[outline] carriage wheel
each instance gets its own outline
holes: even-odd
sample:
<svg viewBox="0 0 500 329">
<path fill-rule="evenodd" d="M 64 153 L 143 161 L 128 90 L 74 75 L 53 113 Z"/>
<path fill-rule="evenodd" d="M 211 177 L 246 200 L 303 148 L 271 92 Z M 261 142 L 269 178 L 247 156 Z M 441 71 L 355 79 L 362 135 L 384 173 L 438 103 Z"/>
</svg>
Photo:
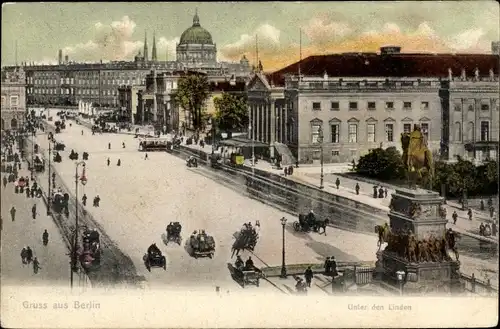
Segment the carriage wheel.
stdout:
<svg viewBox="0 0 500 329">
<path fill-rule="evenodd" d="M 297 232 L 300 231 L 301 227 L 299 222 L 295 221 L 293 224 L 293 227 Z"/>
</svg>

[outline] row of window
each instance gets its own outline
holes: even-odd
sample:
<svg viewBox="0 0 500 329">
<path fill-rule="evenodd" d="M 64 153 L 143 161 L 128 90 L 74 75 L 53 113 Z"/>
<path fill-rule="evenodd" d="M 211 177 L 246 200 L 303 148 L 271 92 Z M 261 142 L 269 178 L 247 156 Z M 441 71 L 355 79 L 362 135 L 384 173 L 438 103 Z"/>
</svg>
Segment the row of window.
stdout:
<svg viewBox="0 0 500 329">
<path fill-rule="evenodd" d="M 41 95 L 46 94 L 51 95 L 64 94 L 68 95 L 72 94 L 81 95 L 99 95 L 99 91 L 96 89 L 84 89 L 64 88 L 59 89 L 57 88 L 49 88 L 45 89 L 41 88 L 28 88 L 28 94 L 39 94 Z M 102 90 L 101 95 L 104 96 L 114 96 L 118 95 L 118 90 Z"/>
<path fill-rule="evenodd" d="M 340 111 L 340 102 L 336 101 L 330 101 L 330 111 Z M 359 102 L 354 101 L 348 103 L 348 109 L 355 111 L 360 109 L 358 104 Z M 373 101 L 368 101 L 366 109 L 371 110 L 377 110 L 377 102 Z M 312 102 L 312 109 L 315 111 L 322 111 L 321 102 Z M 388 100 L 385 104 L 385 110 L 394 110 L 395 106 L 394 102 Z M 408 101 L 403 103 L 403 110 L 412 110 L 413 106 L 413 102 Z M 429 102 L 423 100 L 420 104 L 420 110 L 429 110 Z"/>
<path fill-rule="evenodd" d="M 490 121 L 480 121 L 480 141 L 489 141 L 490 135 Z M 455 122 L 454 127 L 454 141 L 462 141 L 463 136 L 462 135 L 462 122 Z M 467 137 L 466 137 L 468 141 L 475 141 L 475 131 L 474 126 L 475 126 L 473 122 L 469 122 L 467 125 Z"/>
<path fill-rule="evenodd" d="M 482 103 L 480 106 L 481 111 L 488 111 L 490 110 L 490 106 L 491 105 Z M 459 104 L 455 104 L 455 108 L 454 106 L 455 111 L 460 112 L 462 111 L 462 106 Z M 475 111 L 475 106 L 471 104 L 467 106 L 468 111 L 473 112 Z M 497 109 L 498 111 L 498 107 L 496 107 Z"/>
<path fill-rule="evenodd" d="M 7 98 L 6 96 L 2 96 L 1 99 L 1 107 L 9 107 L 7 106 L 14 107 L 18 107 L 19 105 L 19 96 L 15 95 L 9 97 L 9 104 L 7 104 Z"/>
<path fill-rule="evenodd" d="M 321 124 L 311 124 L 311 143 L 320 143 L 324 142 L 324 135 L 320 134 L 320 130 Z M 335 123 L 330 125 L 330 136 L 329 143 L 340 143 L 340 135 L 341 131 L 340 127 L 340 123 Z M 348 123 L 348 143 L 358 143 L 358 123 Z M 385 142 L 395 142 L 395 123 L 385 123 Z M 376 123 L 367 123 L 367 142 L 377 142 L 376 137 Z M 422 132 L 427 139 L 429 135 L 429 123 L 420 123 Z M 408 134 L 412 129 L 412 124 L 408 123 L 403 123 L 403 131 Z"/>
</svg>

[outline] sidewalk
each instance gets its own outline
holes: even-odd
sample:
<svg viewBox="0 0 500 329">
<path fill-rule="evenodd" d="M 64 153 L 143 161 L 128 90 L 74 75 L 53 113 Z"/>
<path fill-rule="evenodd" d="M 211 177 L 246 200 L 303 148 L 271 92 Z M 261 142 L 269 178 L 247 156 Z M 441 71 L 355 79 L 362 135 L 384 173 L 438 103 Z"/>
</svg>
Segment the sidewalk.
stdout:
<svg viewBox="0 0 500 329">
<path fill-rule="evenodd" d="M 380 209 L 388 213 L 390 211 L 389 206 L 392 194 L 395 192 L 395 186 L 380 182 L 379 186 L 387 187 L 388 193 L 386 198 L 373 198 L 373 184 L 337 175 L 335 173 L 345 172 L 353 166 L 349 164 L 330 164 L 324 167 L 324 190 L 330 194 L 337 195 Z M 485 237 L 479 236 L 479 227 L 481 223 L 493 223 L 493 221 L 486 212 L 473 210 L 473 221 L 468 219 L 467 211 L 462 211 L 460 205 L 455 202 L 447 201 L 446 206 L 448 223 L 447 227 L 451 228 L 460 233 L 489 242 L 498 243 L 498 237 Z M 285 177 L 297 182 L 319 187 L 320 183 L 320 166 L 306 165 L 300 165 L 298 169 L 294 167 L 293 175 Z M 255 164 L 254 168 L 272 173 L 276 175 L 284 176 L 284 169 L 277 169 L 268 162 L 259 159 Z M 192 144 L 193 145 L 183 145 L 189 148 L 203 151 L 209 155 L 212 151 L 212 145 L 201 146 Z M 458 218 L 456 225 L 453 222 L 452 215 L 455 210 L 457 212 Z M 356 195 L 355 188 L 357 182 L 360 187 L 360 194 Z M 251 167 L 251 160 L 245 159 L 245 166 Z M 335 184 L 337 177 L 340 181 L 340 185 L 338 190 Z"/>
</svg>

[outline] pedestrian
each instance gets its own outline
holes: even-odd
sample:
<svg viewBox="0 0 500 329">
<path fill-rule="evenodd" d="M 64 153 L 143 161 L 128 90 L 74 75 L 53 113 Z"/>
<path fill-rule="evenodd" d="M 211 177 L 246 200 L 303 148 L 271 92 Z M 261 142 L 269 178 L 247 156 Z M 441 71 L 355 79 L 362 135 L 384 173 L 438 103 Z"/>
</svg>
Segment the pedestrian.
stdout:
<svg viewBox="0 0 500 329">
<path fill-rule="evenodd" d="M 122 142 L 122 148 L 125 148 L 125 144 L 126 143 Z"/>
<path fill-rule="evenodd" d="M 377 198 L 377 192 L 378 186 L 373 186 L 373 197 L 376 198 Z"/>
<path fill-rule="evenodd" d="M 41 269 L 40 264 L 37 258 L 38 257 L 34 257 L 33 262 L 33 268 L 34 274 L 37 274 L 39 269 Z"/>
<path fill-rule="evenodd" d="M 117 164 L 117 166 L 121 166 L 121 161 L 122 160 L 118 159 Z"/>
<path fill-rule="evenodd" d="M 28 264 L 32 261 L 33 255 L 33 253 L 30 247 L 28 246 L 26 250 L 26 260 Z"/>
<path fill-rule="evenodd" d="M 110 158 L 107 158 L 107 166 L 110 166 Z"/>
<path fill-rule="evenodd" d="M 484 202 L 481 198 L 480 203 L 480 210 L 483 211 L 485 210 L 485 207 Z"/>
<path fill-rule="evenodd" d="M 388 190 L 386 186 L 384 189 L 384 198 L 387 198 L 388 192 Z"/>
<path fill-rule="evenodd" d="M 36 188 L 36 184 L 35 182 L 32 186 L 31 191 L 31 198 L 34 198 L 35 197 L 35 193 L 37 189 Z"/>
<path fill-rule="evenodd" d="M 490 197 L 489 196 L 487 203 L 488 207 L 491 207 L 493 204 L 492 198 Z"/>
<path fill-rule="evenodd" d="M 82 137 L 84 133 L 82 129 L 81 132 Z"/>
<path fill-rule="evenodd" d="M 293 170 L 294 172 L 293 166 L 289 166 L 289 175 L 293 175 Z"/>
<path fill-rule="evenodd" d="M 335 184 L 336 184 L 337 189 L 339 189 L 340 183 L 340 179 L 337 177 Z"/>
<path fill-rule="evenodd" d="M 381 186 L 379 189 L 379 193 L 378 198 L 384 198 L 384 190 Z"/>
<path fill-rule="evenodd" d="M 10 211 L 12 222 L 15 221 L 16 209 L 13 205 L 10 210 Z"/>
<path fill-rule="evenodd" d="M 111 143 L 109 141 L 108 145 L 108 149 L 111 149 Z"/>
<path fill-rule="evenodd" d="M 329 275 L 330 273 L 330 268 L 331 264 L 330 261 L 330 257 L 327 257 L 324 264 L 325 274 L 325 275 Z"/>
<path fill-rule="evenodd" d="M 82 198 L 82 202 L 83 206 L 86 206 L 87 197 L 85 193 Z"/>
<path fill-rule="evenodd" d="M 7 182 L 7 179 L 5 175 L 3 178 L 3 187 L 5 188 L 7 184 L 8 180 Z"/>
<path fill-rule="evenodd" d="M 27 252 L 27 250 L 24 246 L 20 254 L 22 260 L 22 264 L 26 264 Z"/>
<path fill-rule="evenodd" d="M 356 191 L 356 195 L 359 195 L 359 192 L 360 188 L 359 183 L 356 183 L 355 189 Z"/>
<path fill-rule="evenodd" d="M 284 169 L 284 176 L 286 177 L 288 173 L 288 169 L 286 166 Z"/>
<path fill-rule="evenodd" d="M 489 209 L 490 214 L 490 218 L 493 218 L 494 216 L 494 207 L 492 206 L 490 206 Z"/>
<path fill-rule="evenodd" d="M 310 265 L 306 270 L 304 274 L 305 280 L 306 278 L 306 283 L 307 287 L 311 287 L 311 285 L 312 279 L 314 275 Z"/>
<path fill-rule="evenodd" d="M 36 205 L 35 203 L 32 208 L 32 215 L 33 219 L 36 219 L 37 212 Z"/>
<path fill-rule="evenodd" d="M 30 198 L 31 193 L 30 192 L 30 187 L 28 186 L 26 186 L 26 191 L 25 189 L 26 193 L 26 197 L 29 198 Z"/>
<path fill-rule="evenodd" d="M 458 218 L 457 212 L 455 210 L 452 215 L 453 223 L 455 226 Z"/>
<path fill-rule="evenodd" d="M 148 160 L 148 155 L 146 152 L 144 159 L 147 160 Z"/>
<path fill-rule="evenodd" d="M 472 221 L 472 216 L 473 218 L 472 214 L 473 216 L 471 208 L 469 208 L 467 213 L 470 221 Z"/>
</svg>

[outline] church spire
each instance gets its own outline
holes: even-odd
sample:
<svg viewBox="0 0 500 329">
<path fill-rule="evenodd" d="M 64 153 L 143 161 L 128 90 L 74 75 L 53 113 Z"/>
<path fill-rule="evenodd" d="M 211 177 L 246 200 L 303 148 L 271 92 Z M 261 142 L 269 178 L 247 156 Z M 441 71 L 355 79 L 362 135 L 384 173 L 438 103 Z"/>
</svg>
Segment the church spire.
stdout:
<svg viewBox="0 0 500 329">
<path fill-rule="evenodd" d="M 145 32 L 144 47 L 143 53 L 144 57 L 144 61 L 147 62 L 148 60 L 148 53 L 147 36 L 147 32 Z"/>
<path fill-rule="evenodd" d="M 157 53 L 156 44 L 155 33 L 154 31 L 153 38 L 152 55 L 152 61 L 155 62 L 157 61 Z"/>
<path fill-rule="evenodd" d="M 198 14 L 197 8 L 196 6 L 195 13 L 195 14 L 193 18 L 193 26 L 200 26 Z"/>
</svg>

